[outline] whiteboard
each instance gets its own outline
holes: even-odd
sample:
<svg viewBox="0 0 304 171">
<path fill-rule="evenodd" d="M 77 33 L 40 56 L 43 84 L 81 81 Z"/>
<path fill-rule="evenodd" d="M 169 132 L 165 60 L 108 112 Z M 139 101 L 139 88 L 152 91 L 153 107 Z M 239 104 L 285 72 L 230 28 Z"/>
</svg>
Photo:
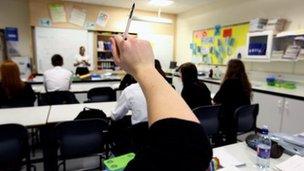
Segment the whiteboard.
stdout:
<svg viewBox="0 0 304 171">
<path fill-rule="evenodd" d="M 161 34 L 138 34 L 138 36 L 140 39 L 144 39 L 149 41 L 151 44 L 154 52 L 155 58 L 159 60 L 161 62 L 162 68 L 164 71 L 168 70 L 170 65 L 170 61 L 173 61 L 174 42 L 173 36 Z"/>
<path fill-rule="evenodd" d="M 86 54 L 89 58 L 89 62 L 92 64 L 90 69 L 94 68 L 93 65 L 93 33 L 89 33 L 85 30 L 64 29 L 36 27 L 35 30 L 35 44 L 36 48 L 35 48 L 37 67 L 38 73 L 42 73 L 48 69 L 52 68 L 51 59 L 54 54 L 59 54 L 63 57 L 64 61 L 64 67 L 74 72 L 76 68 L 72 65 L 75 63 L 76 54 L 78 54 L 80 45 L 86 47 Z"/>
</svg>

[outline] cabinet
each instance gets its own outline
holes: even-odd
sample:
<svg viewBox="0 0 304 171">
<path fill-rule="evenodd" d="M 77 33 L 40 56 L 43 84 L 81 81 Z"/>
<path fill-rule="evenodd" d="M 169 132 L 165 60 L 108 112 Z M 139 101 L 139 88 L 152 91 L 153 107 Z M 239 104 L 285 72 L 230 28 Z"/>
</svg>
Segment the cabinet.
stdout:
<svg viewBox="0 0 304 171">
<path fill-rule="evenodd" d="M 108 32 L 101 32 L 97 33 L 97 52 L 96 69 L 99 70 L 114 70 L 116 65 L 115 64 L 113 59 L 112 58 L 111 48 L 111 44 L 109 39 L 114 35 L 114 33 Z"/>
<path fill-rule="evenodd" d="M 260 127 L 264 125 L 268 126 L 271 132 L 282 132 L 292 134 L 304 132 L 304 123 L 303 125 L 304 117 L 304 101 L 288 98 L 261 93 L 254 92 L 253 103 L 259 103 L 260 108 L 259 110 L 259 114 L 257 118 L 257 126 Z"/>
<path fill-rule="evenodd" d="M 282 97 L 276 96 L 260 93 L 254 92 L 253 95 L 252 103 L 258 103 L 259 105 L 259 113 L 257 119 L 257 127 L 263 127 L 261 126 L 266 125 L 268 126 L 270 131 L 273 132 L 278 132 L 281 130 L 281 126 L 283 111 L 282 112 L 283 104 L 283 99 Z"/>
<path fill-rule="evenodd" d="M 304 101 L 295 99 L 285 98 L 284 103 L 284 109 L 282 127 L 282 132 L 292 134 L 304 132 Z"/>
<path fill-rule="evenodd" d="M 257 119 L 257 127 L 262 127 L 263 125 L 267 125 L 271 132 L 282 132 L 292 134 L 300 133 L 304 132 L 304 100 L 298 100 L 281 96 L 258 92 L 254 91 L 253 94 L 252 104 L 257 103 L 259 104 L 259 113 Z M 181 79 L 178 77 L 173 77 L 173 83 L 176 88 L 176 90 L 180 93 L 183 87 Z M 205 83 L 213 96 L 219 89 L 221 85 L 211 83 Z"/>
</svg>

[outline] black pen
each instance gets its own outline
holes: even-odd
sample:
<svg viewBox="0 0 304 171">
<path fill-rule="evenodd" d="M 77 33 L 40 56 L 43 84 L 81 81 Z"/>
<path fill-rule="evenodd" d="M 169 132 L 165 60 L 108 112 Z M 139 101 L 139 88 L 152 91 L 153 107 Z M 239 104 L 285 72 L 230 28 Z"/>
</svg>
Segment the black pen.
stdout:
<svg viewBox="0 0 304 171">
<path fill-rule="evenodd" d="M 131 10 L 129 16 L 129 17 L 125 31 L 123 35 L 124 40 L 127 40 L 127 37 L 129 30 L 133 15 L 133 14 L 135 7 L 135 1 L 132 5 Z"/>
</svg>

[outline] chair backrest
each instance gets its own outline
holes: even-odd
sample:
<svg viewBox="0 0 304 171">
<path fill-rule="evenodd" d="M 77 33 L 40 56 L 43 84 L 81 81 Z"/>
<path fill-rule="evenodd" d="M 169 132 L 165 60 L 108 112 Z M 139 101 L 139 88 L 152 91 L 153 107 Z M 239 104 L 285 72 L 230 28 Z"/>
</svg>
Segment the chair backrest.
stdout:
<svg viewBox="0 0 304 171">
<path fill-rule="evenodd" d="M 0 170 L 17 170 L 21 168 L 21 167 L 24 163 L 24 158 L 27 165 L 27 170 L 31 169 L 30 168 L 29 161 L 29 152 L 28 137 L 27 130 L 24 126 L 16 124 L 7 124 L 3 125 L 0 125 Z"/>
<path fill-rule="evenodd" d="M 219 132 L 219 117 L 221 109 L 221 106 L 219 105 L 215 105 L 213 106 L 203 106 L 193 109 L 193 111 L 196 116 L 200 121 L 206 132 L 209 137 Z"/>
<path fill-rule="evenodd" d="M 61 158 L 66 159 L 74 158 L 83 157 L 103 152 L 104 150 L 103 146 L 105 142 L 104 137 L 104 131 L 108 129 L 107 123 L 101 120 L 97 119 L 89 119 L 85 120 L 77 120 L 60 123 L 56 126 L 56 133 L 57 141 L 59 146 L 60 154 Z"/>
<path fill-rule="evenodd" d="M 107 118 L 107 116 L 102 110 L 96 109 L 85 107 L 78 115 L 74 120 L 92 119 L 100 119 L 107 122 L 108 124 L 110 120 L 110 119 Z"/>
<path fill-rule="evenodd" d="M 112 101 L 116 101 L 116 92 L 110 87 L 97 87 L 99 88 L 94 88 L 89 90 L 87 94 L 88 101 L 91 102 L 103 102 Z"/>
<path fill-rule="evenodd" d="M 238 134 L 241 134 L 246 133 L 251 131 L 255 131 L 256 127 L 256 121 L 259 110 L 259 104 L 254 104 L 250 105 L 247 105 L 241 106 L 235 110 L 234 116 L 236 121 L 236 126 Z"/>
<path fill-rule="evenodd" d="M 38 99 L 38 104 L 39 106 L 46 105 L 50 105 L 67 104 L 76 104 L 80 102 L 76 99 L 75 94 L 69 91 L 56 91 L 54 92 L 48 92 L 40 95 Z"/>
</svg>

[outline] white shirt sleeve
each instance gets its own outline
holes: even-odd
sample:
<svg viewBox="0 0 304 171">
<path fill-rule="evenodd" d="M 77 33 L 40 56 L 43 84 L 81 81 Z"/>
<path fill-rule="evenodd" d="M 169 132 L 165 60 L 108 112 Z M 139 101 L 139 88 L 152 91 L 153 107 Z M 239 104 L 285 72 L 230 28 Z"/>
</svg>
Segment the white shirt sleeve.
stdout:
<svg viewBox="0 0 304 171">
<path fill-rule="evenodd" d="M 128 112 L 130 108 L 129 101 L 127 98 L 126 93 L 127 92 L 123 91 L 117 102 L 117 106 L 116 107 L 112 112 L 111 118 L 114 120 L 118 120 L 123 118 Z"/>
<path fill-rule="evenodd" d="M 43 76 L 43 83 L 46 93 L 48 91 L 47 86 L 46 77 L 46 73 L 44 73 Z"/>
</svg>

